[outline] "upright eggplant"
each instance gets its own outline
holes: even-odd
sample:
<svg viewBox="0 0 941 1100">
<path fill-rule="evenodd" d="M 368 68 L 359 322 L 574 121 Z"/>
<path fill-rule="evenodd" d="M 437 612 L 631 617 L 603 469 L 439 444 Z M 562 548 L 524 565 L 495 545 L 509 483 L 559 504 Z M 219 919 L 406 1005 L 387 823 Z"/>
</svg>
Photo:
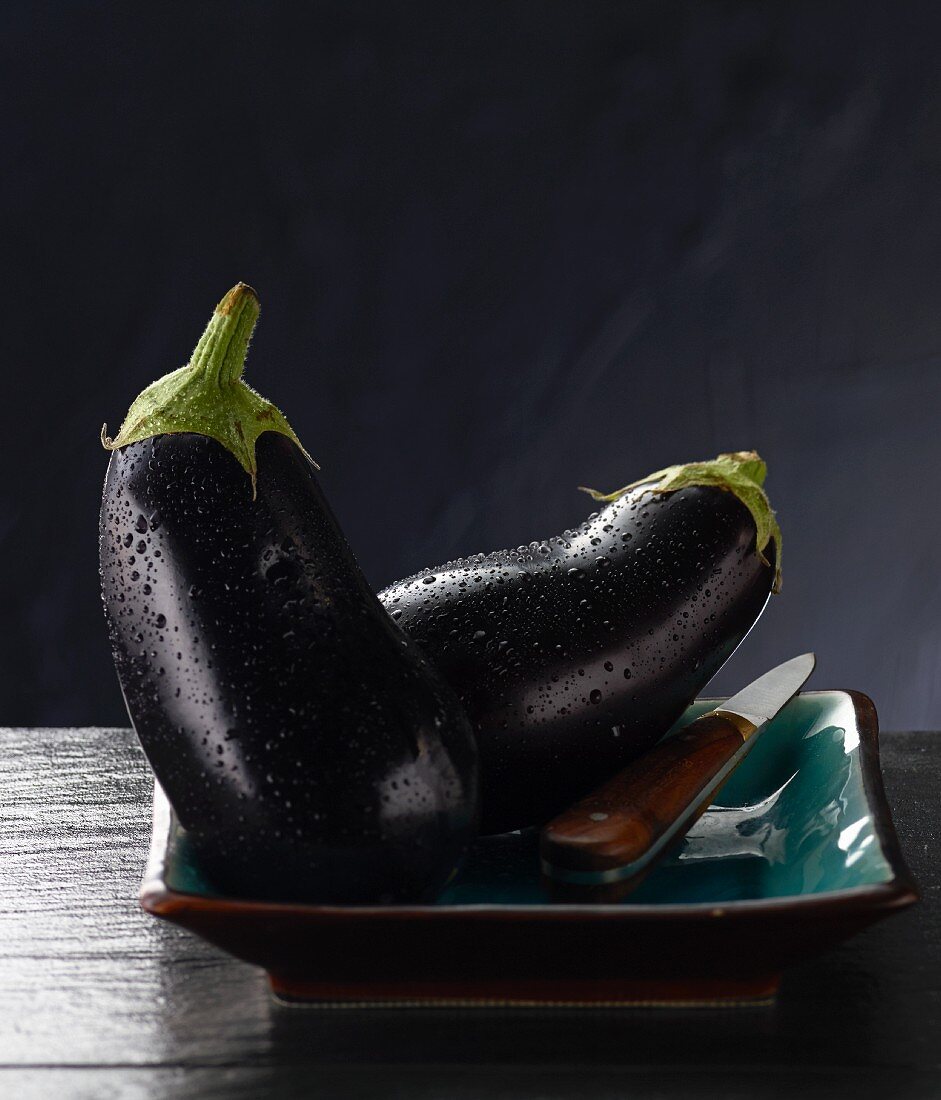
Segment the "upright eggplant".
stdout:
<svg viewBox="0 0 941 1100">
<path fill-rule="evenodd" d="M 100 559 L 103 599 L 120 684 L 140 742 L 209 876 L 225 891 L 267 899 L 358 903 L 432 898 L 453 871 L 475 827 L 477 754 L 469 724 L 454 695 L 385 612 L 366 582 L 315 478 L 312 463 L 282 414 L 240 380 L 259 306 L 254 290 L 240 283 L 219 304 L 189 364 L 153 384 L 135 401 L 117 438 L 102 440 L 112 452 L 100 512 Z"/>
<path fill-rule="evenodd" d="M 586 489 L 605 506 L 575 530 L 528 546 L 465 558 L 423 571 L 386 589 L 379 595 L 391 615 L 420 646 L 459 695 L 477 735 L 481 772 L 481 832 L 494 833 L 545 821 L 594 788 L 656 742 L 719 669 L 755 622 L 780 579 L 781 535 L 763 488 L 766 465 L 755 452 L 737 452 L 706 462 L 670 467 L 606 496 Z"/>
</svg>

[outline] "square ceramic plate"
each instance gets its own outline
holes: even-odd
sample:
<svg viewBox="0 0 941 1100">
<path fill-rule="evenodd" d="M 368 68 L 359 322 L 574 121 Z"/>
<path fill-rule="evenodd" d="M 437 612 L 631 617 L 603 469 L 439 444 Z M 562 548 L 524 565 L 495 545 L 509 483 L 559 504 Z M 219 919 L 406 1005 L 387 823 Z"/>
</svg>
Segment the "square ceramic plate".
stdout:
<svg viewBox="0 0 941 1100">
<path fill-rule="evenodd" d="M 261 902 L 221 896 L 206 881 L 159 785 L 155 790 L 152 849 L 140 896 L 144 910 L 186 927 L 238 957 L 265 968 L 277 995 L 331 1004 L 573 1004 L 704 1003 L 764 1000 L 774 995 L 783 968 L 823 950 L 891 912 L 914 903 L 918 894 L 899 850 L 880 778 L 876 711 L 868 698 L 855 692 L 829 691 L 801 694 L 770 724 L 718 798 L 678 847 L 624 902 L 599 905 L 550 903 L 539 882 L 536 830 L 479 839 L 458 877 L 432 906 L 320 906 Z M 715 706 L 718 700 L 698 700 L 678 726 Z"/>
</svg>

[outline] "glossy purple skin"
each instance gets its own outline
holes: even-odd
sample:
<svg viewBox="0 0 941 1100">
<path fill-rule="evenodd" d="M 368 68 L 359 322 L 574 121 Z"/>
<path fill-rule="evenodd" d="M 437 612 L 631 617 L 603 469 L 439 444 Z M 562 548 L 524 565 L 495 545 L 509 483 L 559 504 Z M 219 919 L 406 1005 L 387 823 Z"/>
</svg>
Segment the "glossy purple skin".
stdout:
<svg viewBox="0 0 941 1100">
<path fill-rule="evenodd" d="M 213 440 L 194 434 L 165 435 L 127 446 L 112 455 L 105 483 L 99 529 L 102 590 L 115 664 L 129 713 L 145 752 L 212 881 L 227 893 L 278 900 L 347 903 L 432 899 L 458 863 L 475 827 L 477 754 L 468 722 L 455 697 L 384 610 L 366 583 L 307 462 L 297 447 L 281 435 L 267 432 L 259 438 L 257 498 L 253 502 L 251 481 L 232 456 Z"/>
<path fill-rule="evenodd" d="M 774 570 L 755 553 L 756 531 L 749 511 L 733 494 L 714 487 L 692 487 L 661 496 L 639 488 L 604 506 L 574 532 L 526 547 L 463 559 L 423 571 L 384 590 L 379 596 L 393 618 L 420 646 L 461 698 L 477 735 L 481 772 L 481 832 L 494 833 L 545 822 L 599 785 L 652 745 L 667 731 L 730 655 L 761 613 L 772 588 Z"/>
</svg>

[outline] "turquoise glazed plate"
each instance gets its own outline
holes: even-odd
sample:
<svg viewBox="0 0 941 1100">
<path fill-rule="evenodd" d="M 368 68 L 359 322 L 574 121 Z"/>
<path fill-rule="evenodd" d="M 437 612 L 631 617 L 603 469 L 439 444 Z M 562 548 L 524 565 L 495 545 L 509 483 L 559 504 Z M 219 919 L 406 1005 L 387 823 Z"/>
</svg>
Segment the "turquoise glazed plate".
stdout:
<svg viewBox="0 0 941 1100">
<path fill-rule="evenodd" d="M 765 730 L 709 810 L 635 892 L 616 904 L 559 904 L 551 901 L 540 883 L 537 830 L 479 839 L 458 875 L 434 905 L 334 907 L 260 902 L 219 895 L 204 878 L 159 785 L 155 788 L 153 841 L 140 899 L 146 911 L 181 924 L 242 959 L 265 968 L 279 996 L 331 1004 L 622 1004 L 752 1002 L 772 997 L 785 967 L 823 950 L 918 898 L 900 852 L 883 791 L 878 761 L 877 715 L 869 699 L 856 692 L 830 691 L 799 694 Z M 718 700 L 699 700 L 688 710 L 679 726 L 717 705 Z"/>
</svg>

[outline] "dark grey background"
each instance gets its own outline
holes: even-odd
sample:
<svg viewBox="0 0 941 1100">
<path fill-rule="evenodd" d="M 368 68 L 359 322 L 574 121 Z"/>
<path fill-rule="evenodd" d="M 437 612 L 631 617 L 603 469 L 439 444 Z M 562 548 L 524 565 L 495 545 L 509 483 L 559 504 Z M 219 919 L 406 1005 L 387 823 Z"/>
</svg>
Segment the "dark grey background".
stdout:
<svg viewBox="0 0 941 1100">
<path fill-rule="evenodd" d="M 938 465 L 941 453 L 941 20 L 935 4 L 454 3 L 49 5 L 30 0 L 0 10 L 2 293 L 3 426 L 0 723 L 122 723 L 123 709 L 109 660 L 96 587 L 96 511 L 106 459 L 96 440 L 103 419 L 114 429 L 145 383 L 185 362 L 216 300 L 238 278 L 256 285 L 265 306 L 248 379 L 283 407 L 323 469 L 323 482 L 367 574 L 377 586 L 444 558 L 554 534 L 591 510 L 576 484 L 613 488 L 668 463 L 754 446 L 770 463 L 768 487 L 785 532 L 783 593 L 715 684 L 721 690 L 804 648 L 818 650 L 817 686 L 855 686 L 873 695 L 887 727 L 941 726 Z"/>
</svg>

